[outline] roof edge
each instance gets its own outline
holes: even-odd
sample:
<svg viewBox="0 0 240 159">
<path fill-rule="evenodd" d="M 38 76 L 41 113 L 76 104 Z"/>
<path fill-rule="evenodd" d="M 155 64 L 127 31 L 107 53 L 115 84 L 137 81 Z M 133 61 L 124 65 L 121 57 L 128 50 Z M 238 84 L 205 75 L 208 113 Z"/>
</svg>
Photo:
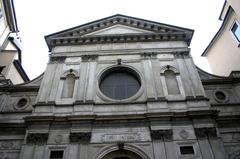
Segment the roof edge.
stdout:
<svg viewBox="0 0 240 159">
<path fill-rule="evenodd" d="M 21 77 L 23 78 L 24 82 L 26 82 L 30 81 L 30 80 L 26 73 L 21 64 L 18 60 L 14 60 L 13 65 L 14 63 L 14 65 L 18 71 Z"/>
<path fill-rule="evenodd" d="M 226 5 L 227 1 L 225 0 L 222 8 L 218 19 L 220 20 L 224 20 L 220 17 L 222 17 L 223 12 Z"/>
<path fill-rule="evenodd" d="M 201 55 L 201 56 L 205 57 L 208 53 L 208 52 L 211 48 L 213 44 L 213 42 L 214 44 L 220 33 L 221 33 L 225 26 L 228 19 L 229 19 L 230 15 L 230 12 L 231 14 L 233 10 L 231 6 L 230 6 L 226 14 L 227 14 L 223 21 L 222 25 L 221 26 L 210 42 L 206 48 Z"/>
</svg>

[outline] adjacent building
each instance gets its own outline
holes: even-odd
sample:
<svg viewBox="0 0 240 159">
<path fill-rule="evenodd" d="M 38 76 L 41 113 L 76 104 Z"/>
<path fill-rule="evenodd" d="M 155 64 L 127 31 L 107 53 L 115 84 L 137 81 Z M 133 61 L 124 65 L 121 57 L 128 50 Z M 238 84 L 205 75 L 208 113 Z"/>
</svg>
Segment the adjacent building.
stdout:
<svg viewBox="0 0 240 159">
<path fill-rule="evenodd" d="M 121 15 L 114 15 L 49 35 L 45 37 L 50 53 L 50 58 L 44 73 L 37 78 L 25 84 L 0 86 L 0 158 L 23 159 L 155 159 L 234 159 L 240 158 L 240 72 L 234 72 L 228 77 L 222 77 L 208 74 L 195 66 L 192 59 L 189 46 L 193 35 L 193 30 L 152 21 Z"/>
<path fill-rule="evenodd" d="M 22 67 L 21 63 L 22 49 L 19 42 L 19 38 L 17 34 L 18 33 L 18 29 L 16 17 L 15 13 L 13 0 L 0 0 L 0 85 L 15 84 L 17 84 L 29 81 L 29 79 L 27 75 Z"/>
<path fill-rule="evenodd" d="M 240 1 L 238 0 L 226 0 L 223 6 L 219 19 L 223 21 L 221 27 L 213 38 L 212 40 L 203 53 L 202 56 L 206 57 L 207 59 L 213 74 L 225 76 L 229 76 L 230 75 L 232 71 L 236 71 L 240 70 L 240 63 L 239 65 L 240 57 Z"/>
</svg>

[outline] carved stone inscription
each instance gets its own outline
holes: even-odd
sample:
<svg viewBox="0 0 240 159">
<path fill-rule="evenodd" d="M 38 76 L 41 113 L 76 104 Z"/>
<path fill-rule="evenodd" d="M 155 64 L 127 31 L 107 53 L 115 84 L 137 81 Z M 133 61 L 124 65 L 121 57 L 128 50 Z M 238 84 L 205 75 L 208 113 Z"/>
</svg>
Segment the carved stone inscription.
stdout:
<svg viewBox="0 0 240 159">
<path fill-rule="evenodd" d="M 129 134 L 131 133 L 127 134 L 106 134 L 102 135 L 101 140 L 103 142 L 124 142 L 129 141 L 127 142 L 132 141 L 140 141 L 141 139 L 140 134 L 134 133 Z"/>
</svg>

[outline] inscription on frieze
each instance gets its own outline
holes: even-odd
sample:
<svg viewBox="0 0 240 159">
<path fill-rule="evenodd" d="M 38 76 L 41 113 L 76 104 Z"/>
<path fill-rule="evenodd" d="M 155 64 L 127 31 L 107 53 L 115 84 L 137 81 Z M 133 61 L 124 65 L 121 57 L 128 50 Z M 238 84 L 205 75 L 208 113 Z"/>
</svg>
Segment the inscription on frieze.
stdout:
<svg viewBox="0 0 240 159">
<path fill-rule="evenodd" d="M 141 140 L 141 138 L 140 134 L 136 133 L 129 133 L 127 134 L 106 134 L 102 135 L 101 140 L 103 142 L 120 142 L 139 141 Z"/>
</svg>

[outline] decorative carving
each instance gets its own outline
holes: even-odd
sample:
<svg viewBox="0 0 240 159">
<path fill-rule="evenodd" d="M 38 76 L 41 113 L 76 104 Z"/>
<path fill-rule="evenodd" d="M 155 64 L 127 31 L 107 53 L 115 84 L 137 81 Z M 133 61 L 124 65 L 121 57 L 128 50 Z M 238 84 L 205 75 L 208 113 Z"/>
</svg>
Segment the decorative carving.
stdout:
<svg viewBox="0 0 240 159">
<path fill-rule="evenodd" d="M 168 130 L 151 130 L 151 136 L 152 140 L 158 140 L 167 141 L 172 140 L 172 137 L 173 133 L 171 129 L 166 129 Z"/>
<path fill-rule="evenodd" d="M 102 135 L 101 140 L 101 142 L 123 142 L 136 141 L 140 141 L 141 139 L 140 134 L 134 133 L 129 133 L 127 134 L 106 134 Z"/>
<path fill-rule="evenodd" d="M 64 63 L 66 58 L 67 57 L 50 57 L 50 59 L 49 63 Z"/>
<path fill-rule="evenodd" d="M 27 144 L 40 144 L 38 145 L 46 144 L 48 139 L 48 133 L 29 133 L 27 136 L 27 137 L 26 141 L 27 139 Z"/>
<path fill-rule="evenodd" d="M 19 140 L 10 140 L 6 141 L 1 141 L 0 144 L 0 150 L 17 150 L 21 149 L 21 141 Z"/>
<path fill-rule="evenodd" d="M 12 141 L 5 141 L 1 143 L 1 149 L 9 149 L 13 148 L 13 144 L 14 145 Z"/>
<path fill-rule="evenodd" d="M 183 51 L 179 52 L 174 52 L 174 57 L 177 58 L 190 57 L 190 56 L 189 52 Z"/>
<path fill-rule="evenodd" d="M 189 137 L 189 133 L 185 130 L 181 130 L 179 133 L 180 137 L 184 138 L 182 139 L 187 139 Z"/>
<path fill-rule="evenodd" d="M 57 135 L 55 138 L 55 142 L 57 143 L 61 143 L 63 138 L 63 136 L 61 135 Z"/>
<path fill-rule="evenodd" d="M 212 138 L 217 137 L 216 128 L 214 127 L 210 128 L 195 128 L 195 133 L 197 138 L 201 139 L 206 138 Z"/>
<path fill-rule="evenodd" d="M 75 143 L 80 143 L 84 142 L 85 143 L 89 143 L 91 138 L 91 132 L 81 132 L 77 133 L 70 133 L 69 139 L 70 137 L 70 142 Z"/>
<path fill-rule="evenodd" d="M 117 59 L 117 64 L 120 65 L 122 64 L 122 59 Z"/>
<path fill-rule="evenodd" d="M 86 61 L 84 62 L 89 61 L 93 61 L 97 59 L 98 55 L 91 54 L 93 55 L 83 55 L 82 57 L 82 61 Z"/>
<path fill-rule="evenodd" d="M 124 143 L 118 143 L 118 146 L 119 150 L 123 150 L 124 148 Z"/>
<path fill-rule="evenodd" d="M 142 55 L 143 58 L 155 58 L 157 54 L 154 52 L 144 52 Z"/>
</svg>

